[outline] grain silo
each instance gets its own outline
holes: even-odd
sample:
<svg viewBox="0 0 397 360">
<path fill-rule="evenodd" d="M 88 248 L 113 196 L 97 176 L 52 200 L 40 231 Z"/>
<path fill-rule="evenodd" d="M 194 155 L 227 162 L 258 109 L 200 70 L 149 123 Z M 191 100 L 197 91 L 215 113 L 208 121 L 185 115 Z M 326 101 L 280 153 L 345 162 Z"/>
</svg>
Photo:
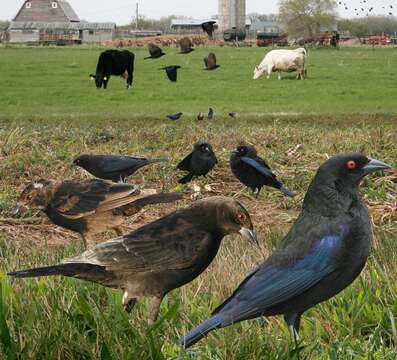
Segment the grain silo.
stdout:
<svg viewBox="0 0 397 360">
<path fill-rule="evenodd" d="M 246 0 L 218 0 L 218 7 L 219 5 L 218 14 L 218 18 L 219 30 L 222 31 L 229 30 L 233 28 L 240 29 L 245 29 L 246 9 Z"/>
</svg>

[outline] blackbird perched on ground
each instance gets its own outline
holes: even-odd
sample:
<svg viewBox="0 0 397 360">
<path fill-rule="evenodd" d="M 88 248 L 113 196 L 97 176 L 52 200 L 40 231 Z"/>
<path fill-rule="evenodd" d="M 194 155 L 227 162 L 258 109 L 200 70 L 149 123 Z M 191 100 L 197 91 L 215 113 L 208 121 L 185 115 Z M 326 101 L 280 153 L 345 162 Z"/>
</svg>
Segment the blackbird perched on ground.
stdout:
<svg viewBox="0 0 397 360">
<path fill-rule="evenodd" d="M 256 235 L 249 214 L 240 203 L 232 199 L 224 197 L 213 197 L 198 201 L 183 209 L 178 210 L 166 216 L 144 226 L 127 235 L 102 243 L 76 257 L 69 259 L 58 265 L 15 272 L 8 274 L 15 277 L 28 277 L 62 275 L 95 282 L 108 287 L 121 289 L 124 293 L 123 298 L 123 307 L 130 312 L 139 297 L 149 297 L 153 299 L 150 315 L 150 319 L 154 321 L 157 317 L 160 304 L 164 296 L 172 290 L 188 283 L 194 279 L 205 270 L 216 256 L 222 240 L 228 234 L 238 233 L 256 242 Z"/>
<path fill-rule="evenodd" d="M 237 146 L 237 150 L 233 151 L 230 160 L 230 164 L 233 174 L 246 186 L 252 189 L 254 193 L 257 189 L 256 196 L 257 198 L 263 186 L 269 186 L 278 189 L 287 196 L 292 197 L 295 195 L 285 187 L 276 177 L 272 172 L 270 168 L 262 158 L 258 156 L 255 147 L 248 145 Z"/>
<path fill-rule="evenodd" d="M 180 54 L 187 54 L 195 50 L 193 47 L 193 43 L 192 42 L 188 37 L 183 37 L 179 42 L 180 50 Z"/>
<path fill-rule="evenodd" d="M 217 65 L 216 55 L 215 54 L 211 52 L 208 56 L 204 58 L 205 70 L 214 70 L 220 67 L 220 65 Z"/>
<path fill-rule="evenodd" d="M 208 21 L 201 24 L 203 31 L 206 32 L 210 40 L 211 39 L 213 38 L 214 26 L 216 23 L 216 21 Z"/>
<path fill-rule="evenodd" d="M 214 110 L 211 108 L 209 108 L 208 114 L 207 116 L 208 120 L 213 120 L 214 116 Z"/>
<path fill-rule="evenodd" d="M 201 111 L 197 116 L 197 120 L 201 121 L 202 120 L 204 119 L 204 115 Z"/>
<path fill-rule="evenodd" d="M 115 182 L 120 181 L 125 181 L 127 177 L 135 173 L 139 169 L 147 165 L 162 162 L 169 161 L 169 158 L 164 157 L 162 158 L 149 159 L 141 157 L 122 156 L 114 155 L 94 155 L 84 154 L 75 158 L 72 165 L 81 167 L 94 176 L 101 179 L 110 180 Z"/>
<path fill-rule="evenodd" d="M 328 160 L 320 167 L 307 192 L 300 215 L 282 242 L 280 247 L 244 280 L 230 298 L 217 308 L 211 317 L 186 335 L 181 341 L 185 347 L 191 346 L 212 330 L 228 326 L 241 321 L 262 316 L 283 315 L 296 342 L 299 329 L 301 316 L 304 312 L 317 304 L 334 296 L 351 284 L 364 267 L 369 253 L 371 238 L 371 225 L 367 209 L 360 196 L 358 186 L 362 178 L 372 172 L 390 168 L 387 164 L 377 160 L 370 159 L 358 153 L 349 153 L 336 156 Z"/>
<path fill-rule="evenodd" d="M 161 57 L 165 55 L 165 54 L 162 49 L 158 46 L 153 44 L 149 44 L 148 46 L 148 50 L 150 55 L 149 57 L 145 57 L 145 59 L 156 59 Z"/>
<path fill-rule="evenodd" d="M 86 247 L 94 244 L 94 235 L 113 228 L 118 235 L 122 235 L 120 227 L 126 217 L 136 214 L 146 205 L 173 202 L 182 198 L 182 193 L 168 193 L 155 194 L 155 190 L 140 190 L 134 185 L 110 182 L 98 179 L 79 182 L 75 181 L 56 182 L 43 180 L 29 184 L 23 191 L 19 199 L 17 208 L 30 208 L 42 210 L 49 218 L 55 224 L 80 234 Z"/>
<path fill-rule="evenodd" d="M 160 69 L 163 70 L 165 70 L 167 76 L 171 82 L 176 82 L 177 80 L 177 70 L 181 68 L 181 66 L 177 65 L 169 65 L 171 66 L 167 66 Z"/>
<path fill-rule="evenodd" d="M 180 162 L 177 166 L 178 170 L 187 171 L 188 173 L 185 177 L 181 178 L 178 182 L 184 184 L 189 182 L 195 177 L 202 176 L 206 176 L 208 173 L 218 162 L 212 147 L 210 144 L 204 141 L 197 141 L 193 147 L 193 151 Z"/>
<path fill-rule="evenodd" d="M 184 114 L 181 112 L 180 112 L 173 114 L 165 116 L 169 119 L 174 121 L 180 119 L 180 117 Z"/>
</svg>

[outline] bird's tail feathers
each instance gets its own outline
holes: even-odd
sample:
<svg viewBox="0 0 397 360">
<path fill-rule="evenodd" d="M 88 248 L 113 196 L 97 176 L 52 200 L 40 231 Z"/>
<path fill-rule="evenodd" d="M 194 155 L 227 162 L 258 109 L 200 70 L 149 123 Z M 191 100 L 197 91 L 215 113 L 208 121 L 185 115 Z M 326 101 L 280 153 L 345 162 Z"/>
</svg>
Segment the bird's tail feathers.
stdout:
<svg viewBox="0 0 397 360">
<path fill-rule="evenodd" d="M 282 184 L 279 190 L 284 194 L 287 196 L 291 197 L 292 198 L 296 195 L 293 193 L 283 185 Z"/>
<path fill-rule="evenodd" d="M 8 273 L 9 276 L 20 278 L 40 277 L 45 276 L 50 276 L 61 275 L 65 276 L 74 277 L 80 275 L 92 273 L 98 276 L 106 270 L 101 266 L 92 264 L 84 263 L 66 263 L 52 266 L 42 267 L 12 272 Z"/>
<path fill-rule="evenodd" d="M 204 337 L 211 331 L 221 326 L 222 318 L 220 314 L 217 314 L 208 319 L 204 322 L 193 329 L 179 340 L 180 343 L 185 349 L 190 347 L 199 341 Z"/>
<path fill-rule="evenodd" d="M 186 176 L 178 180 L 178 183 L 183 184 L 185 184 L 189 182 L 193 179 L 194 176 L 193 173 L 188 173 Z"/>
<path fill-rule="evenodd" d="M 160 157 L 162 158 L 148 159 L 148 163 L 150 164 L 162 162 L 166 162 L 170 161 L 170 158 L 168 157 Z"/>
</svg>

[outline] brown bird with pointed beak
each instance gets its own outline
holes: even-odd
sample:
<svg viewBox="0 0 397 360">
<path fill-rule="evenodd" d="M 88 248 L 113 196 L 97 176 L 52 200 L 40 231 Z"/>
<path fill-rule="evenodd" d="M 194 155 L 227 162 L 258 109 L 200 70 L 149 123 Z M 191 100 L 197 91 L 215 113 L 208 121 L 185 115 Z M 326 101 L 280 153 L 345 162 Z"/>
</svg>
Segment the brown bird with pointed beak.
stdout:
<svg viewBox="0 0 397 360">
<path fill-rule="evenodd" d="M 139 190 L 136 186 L 128 184 L 114 183 L 98 179 L 84 181 L 57 181 L 40 180 L 29 184 L 23 191 L 18 201 L 17 212 L 21 209 L 26 208 L 39 209 L 43 211 L 53 223 L 80 234 L 86 248 L 95 244 L 94 235 L 113 228 L 118 235 L 122 236 L 121 226 L 126 218 L 137 213 L 146 205 L 162 203 L 170 203 L 182 198 L 182 193 L 164 193 L 156 194 L 154 190 Z"/>
<path fill-rule="evenodd" d="M 123 290 L 123 305 L 126 311 L 130 312 L 140 297 L 149 297 L 153 299 L 150 314 L 150 321 L 156 321 L 162 299 L 169 292 L 190 282 L 203 272 L 210 264 L 217 254 L 222 240 L 226 235 L 238 233 L 256 242 L 256 234 L 248 212 L 240 203 L 233 199 L 224 197 L 213 197 L 197 201 L 184 209 L 180 209 L 140 228 L 127 235 L 102 243 L 76 257 L 68 259 L 57 265 L 9 273 L 10 276 L 22 278 L 42 276 L 61 275 L 95 282 L 107 287 Z"/>
</svg>

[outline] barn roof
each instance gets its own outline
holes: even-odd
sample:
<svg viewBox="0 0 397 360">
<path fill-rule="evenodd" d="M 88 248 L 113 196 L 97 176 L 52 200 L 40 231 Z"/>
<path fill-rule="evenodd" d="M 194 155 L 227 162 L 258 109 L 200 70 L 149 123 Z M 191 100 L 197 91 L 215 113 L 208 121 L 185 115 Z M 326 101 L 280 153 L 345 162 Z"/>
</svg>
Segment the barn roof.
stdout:
<svg viewBox="0 0 397 360">
<path fill-rule="evenodd" d="M 38 29 L 43 30 L 47 29 L 58 30 L 111 30 L 116 27 L 116 23 L 101 23 L 79 22 L 18 22 L 12 21 L 9 30 L 27 30 Z"/>
<path fill-rule="evenodd" d="M 211 21 L 217 21 L 213 19 L 172 19 L 171 22 L 171 27 L 176 26 L 201 26 L 203 23 Z"/>
<path fill-rule="evenodd" d="M 58 2 L 65 14 L 67 18 L 71 21 L 76 21 L 76 22 L 80 21 L 79 17 L 78 16 L 72 7 L 67 1 L 63 0 L 58 0 Z"/>
</svg>

